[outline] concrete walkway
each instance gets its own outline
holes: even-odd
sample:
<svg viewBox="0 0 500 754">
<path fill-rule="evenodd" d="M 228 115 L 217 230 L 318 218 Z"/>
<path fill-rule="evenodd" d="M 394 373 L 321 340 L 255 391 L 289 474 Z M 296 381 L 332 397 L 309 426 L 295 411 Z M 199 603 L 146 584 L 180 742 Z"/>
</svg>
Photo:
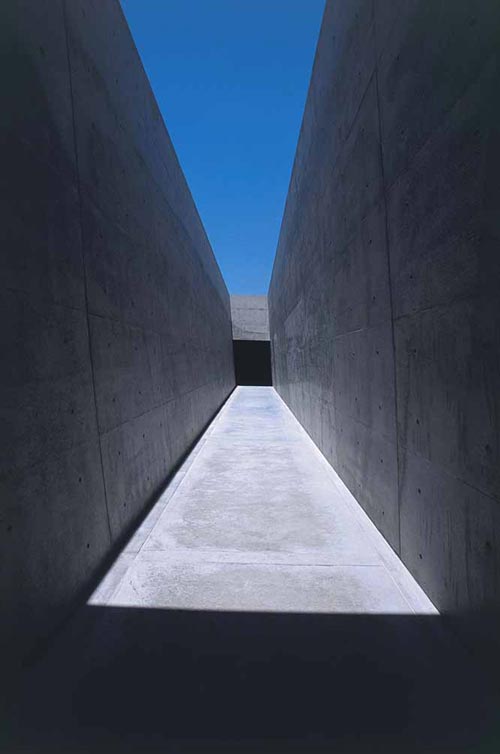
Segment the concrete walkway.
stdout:
<svg viewBox="0 0 500 754">
<path fill-rule="evenodd" d="M 86 754 L 264 754 L 326 754 L 402 754 L 498 752 L 498 697 L 450 635 L 445 624 L 272 388 L 237 388 L 216 419 L 86 606 L 82 606 L 28 675 L 19 694 L 14 695 L 12 720 L 3 751 Z"/>
<path fill-rule="evenodd" d="M 433 613 L 437 612 L 366 516 L 273 388 L 259 387 L 238 387 L 89 602 L 98 605 L 188 609 L 332 613 Z"/>
</svg>

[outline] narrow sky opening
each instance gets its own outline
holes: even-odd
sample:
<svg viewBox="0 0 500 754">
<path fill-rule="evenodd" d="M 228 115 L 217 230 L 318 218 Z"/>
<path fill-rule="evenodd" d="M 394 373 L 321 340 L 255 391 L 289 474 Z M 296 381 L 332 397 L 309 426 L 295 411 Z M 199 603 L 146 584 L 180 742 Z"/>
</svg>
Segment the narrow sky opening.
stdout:
<svg viewBox="0 0 500 754">
<path fill-rule="evenodd" d="M 229 291 L 234 294 L 263 294 L 267 293 L 324 5 L 324 0 L 167 0 L 121 0 L 122 6 L 186 177 Z"/>
</svg>

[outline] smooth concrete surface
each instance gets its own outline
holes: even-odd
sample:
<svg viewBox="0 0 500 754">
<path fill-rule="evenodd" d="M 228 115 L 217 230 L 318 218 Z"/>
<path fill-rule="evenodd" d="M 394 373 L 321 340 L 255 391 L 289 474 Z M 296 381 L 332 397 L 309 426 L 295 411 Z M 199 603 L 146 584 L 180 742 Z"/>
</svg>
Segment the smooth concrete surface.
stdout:
<svg viewBox="0 0 500 754">
<path fill-rule="evenodd" d="M 173 468 L 217 410 L 234 385 L 229 297 L 117 0 L 3 0 L 0 15 L 3 98 L 0 128 L 2 248 L 1 263 L 1 372 L 0 579 L 3 613 L 0 631 L 2 661 L 10 662 L 51 630 L 95 578 L 106 557 L 157 496 Z"/>
<path fill-rule="evenodd" d="M 489 665 L 499 653 L 500 561 L 499 415 L 500 411 L 499 226 L 500 121 L 498 37 L 500 6 L 495 0 L 446 2 L 361 0 L 345 3 L 327 0 L 269 292 L 273 384 L 382 533 L 433 600 L 478 651 L 484 651 Z"/>
<path fill-rule="evenodd" d="M 233 340 L 269 340 L 269 320 L 267 296 L 243 295 L 230 295 Z"/>
<path fill-rule="evenodd" d="M 283 752 L 392 753 L 497 752 L 500 738 L 498 698 L 443 624 L 441 617 L 272 387 L 238 387 L 228 401 L 92 597 L 26 676 L 22 688 L 11 692 L 11 715 L 0 729 L 5 751 L 54 752 Z"/>
<path fill-rule="evenodd" d="M 262 611 L 368 613 L 418 613 L 433 614 L 437 612 L 375 528 L 361 513 L 355 501 L 272 387 L 238 387 L 215 419 L 174 491 L 166 489 L 167 503 L 162 497 L 150 514 L 153 525 L 144 538 L 145 526 L 133 537 L 117 563 L 118 574 L 112 569 L 89 604 L 186 609 Z M 124 574 L 122 565 L 130 553 L 135 555 Z M 109 595 L 109 583 L 116 583 L 116 589 Z"/>
</svg>

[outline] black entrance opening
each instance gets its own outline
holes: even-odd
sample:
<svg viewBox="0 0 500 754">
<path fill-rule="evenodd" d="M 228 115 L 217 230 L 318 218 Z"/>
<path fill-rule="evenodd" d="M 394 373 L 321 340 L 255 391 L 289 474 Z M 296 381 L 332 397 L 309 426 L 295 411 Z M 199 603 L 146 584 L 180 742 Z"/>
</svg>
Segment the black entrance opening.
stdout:
<svg viewBox="0 0 500 754">
<path fill-rule="evenodd" d="M 236 385 L 247 385 L 268 386 L 272 385 L 271 356 L 270 345 L 270 341 L 233 340 L 233 345 Z"/>
</svg>

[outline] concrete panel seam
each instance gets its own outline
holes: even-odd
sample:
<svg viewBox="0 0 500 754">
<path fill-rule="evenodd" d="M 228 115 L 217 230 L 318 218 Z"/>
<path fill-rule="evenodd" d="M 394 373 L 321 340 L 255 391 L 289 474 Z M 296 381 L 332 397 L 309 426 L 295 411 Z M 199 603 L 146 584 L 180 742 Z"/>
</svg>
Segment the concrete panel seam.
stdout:
<svg viewBox="0 0 500 754">
<path fill-rule="evenodd" d="M 79 215 L 81 249 L 84 281 L 84 296 L 87 327 L 90 369 L 92 378 L 92 386 L 97 436 L 102 480 L 108 527 L 109 540 L 112 544 L 112 532 L 105 478 L 101 438 L 98 414 L 96 393 L 95 372 L 93 359 L 88 299 L 88 290 L 83 225 L 82 199 L 76 129 L 72 70 L 68 28 L 66 0 L 61 0 L 62 4 L 69 77 L 69 83 L 72 117 L 72 127 L 75 156 L 76 176 L 76 182 L 78 195 Z"/>
<path fill-rule="evenodd" d="M 125 325 L 131 329 L 139 330 L 144 333 L 148 333 L 162 336 L 169 335 L 171 331 L 169 329 L 163 330 L 153 326 L 149 323 L 143 324 L 125 316 L 121 317 L 90 311 L 89 314 L 92 318 L 115 323 L 121 325 Z M 213 353 L 213 348 L 209 348 L 201 345 L 197 349 L 209 353 Z M 172 356 L 178 353 L 182 349 L 177 345 L 171 353 Z M 184 343 L 188 343 L 190 342 L 187 338 Z M 69 309 L 73 309 L 72 307 L 65 307 Z M 76 311 L 81 311 L 77 309 L 74 309 Z M 24 291 L 18 291 L 22 293 Z"/>
<path fill-rule="evenodd" d="M 449 118 L 450 114 L 460 101 L 464 97 L 471 86 L 482 76 L 482 68 L 473 79 L 466 82 L 456 97 L 446 110 L 442 113 L 442 117 L 424 140 L 412 155 L 408 162 L 397 172 L 390 184 L 385 187 L 388 193 L 392 188 L 403 175 L 408 172 L 411 166 L 432 140 L 434 138 L 436 130 Z M 495 56 L 495 52 L 489 59 Z"/>
<path fill-rule="evenodd" d="M 377 23 L 374 15 L 373 19 L 375 40 L 375 68 L 374 72 L 376 91 L 376 101 L 379 135 L 379 142 L 383 204 L 384 208 L 385 242 L 388 276 L 389 307 L 391 322 L 391 334 L 393 358 L 394 404 L 394 411 L 396 439 L 396 470 L 397 476 L 396 485 L 398 520 L 398 554 L 401 554 L 401 510 L 400 487 L 400 456 L 398 430 L 398 395 L 396 349 L 394 325 L 394 312 L 389 243 L 389 234 L 387 204 L 387 192 L 385 178 L 382 123 L 379 86 L 378 59 L 376 52 L 378 48 L 376 35 Z M 374 6 L 372 5 L 373 13 L 375 13 Z"/>
<path fill-rule="evenodd" d="M 206 273 L 207 278 L 207 282 L 216 294 L 226 312 L 230 310 L 230 301 L 229 293 L 226 288 L 226 297 L 220 296 L 220 291 L 209 273 L 203 263 L 203 259 L 196 253 L 192 251 L 190 246 L 186 246 L 186 254 L 196 263 L 200 265 L 201 269 Z M 197 244 L 189 232 L 184 223 L 175 211 L 163 192 L 161 187 L 149 170 L 140 153 L 138 156 L 144 164 L 152 183 L 153 182 L 166 206 L 175 218 L 194 248 L 197 248 Z M 86 202 L 92 205 L 106 221 L 115 226 L 127 237 L 129 236 L 126 230 L 113 217 L 108 214 L 105 207 L 97 204 L 93 196 L 82 188 L 82 195 L 84 195 Z M 119 128 L 123 128 L 120 124 Z M 133 242 L 136 243 L 136 238 Z"/>
<path fill-rule="evenodd" d="M 401 442 L 401 446 L 408 454 L 423 461 L 434 469 L 441 475 L 461 484 L 495 503 L 500 505 L 500 499 L 491 493 L 471 483 L 462 477 L 452 473 L 449 469 L 442 465 L 437 463 L 413 448 L 408 447 L 402 440 Z"/>
<path fill-rule="evenodd" d="M 70 305 L 59 301 L 55 301 L 54 304 L 56 307 L 81 314 L 83 310 L 75 306 Z M 2 290 L 4 290 L 10 293 L 24 295 L 24 297 L 27 293 L 27 291 L 20 288 L 11 287 L 7 286 Z"/>
<path fill-rule="evenodd" d="M 208 381 L 200 385 L 194 387 L 189 390 L 179 393 L 165 401 L 150 407 L 139 414 L 130 416 L 125 420 L 105 430 L 100 434 L 104 437 L 120 428 L 125 426 L 131 422 L 141 418 L 152 412 L 164 407 L 172 403 L 178 402 L 179 398 L 185 397 L 206 387 L 213 385 L 213 381 Z"/>
<path fill-rule="evenodd" d="M 479 292 L 468 293 L 459 294 L 448 299 L 448 300 L 425 307 L 417 308 L 394 317 L 394 322 L 400 322 L 406 319 L 410 319 L 416 315 L 422 314 L 428 312 L 438 312 L 441 310 L 445 310 L 456 304 L 465 303 L 471 303 L 483 300 L 484 298 L 484 293 Z"/>
</svg>

